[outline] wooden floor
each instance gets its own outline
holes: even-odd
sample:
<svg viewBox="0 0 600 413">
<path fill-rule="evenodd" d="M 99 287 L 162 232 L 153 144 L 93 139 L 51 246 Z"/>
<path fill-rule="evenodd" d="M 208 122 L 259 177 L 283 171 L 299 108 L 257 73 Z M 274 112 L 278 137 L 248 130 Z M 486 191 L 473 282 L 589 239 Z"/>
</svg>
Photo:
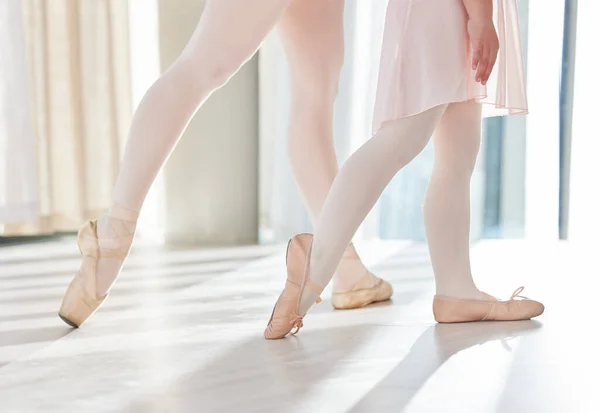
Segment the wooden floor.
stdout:
<svg viewBox="0 0 600 413">
<path fill-rule="evenodd" d="M 266 342 L 261 335 L 284 279 L 283 246 L 203 251 L 159 251 L 149 248 L 137 248 L 109 300 L 87 325 L 75 332 L 62 323 L 56 314 L 63 293 L 79 262 L 73 239 L 58 242 L 0 248 L 0 412 L 86 412 L 220 412 L 342 412 L 571 413 L 600 411 L 600 367 L 597 311 L 599 269 L 597 248 L 560 244 L 536 245 L 519 241 L 487 242 L 473 246 L 474 269 L 480 286 L 491 294 L 506 297 L 519 285 L 527 285 L 524 294 L 544 301 L 548 309 L 539 321 L 435 325 L 430 308 L 433 291 L 430 266 L 424 246 L 398 242 L 373 242 L 359 248 L 374 271 L 392 282 L 396 291 L 392 302 L 353 311 L 333 311 L 327 299 L 305 318 L 305 326 L 298 336 L 274 342 Z"/>
</svg>

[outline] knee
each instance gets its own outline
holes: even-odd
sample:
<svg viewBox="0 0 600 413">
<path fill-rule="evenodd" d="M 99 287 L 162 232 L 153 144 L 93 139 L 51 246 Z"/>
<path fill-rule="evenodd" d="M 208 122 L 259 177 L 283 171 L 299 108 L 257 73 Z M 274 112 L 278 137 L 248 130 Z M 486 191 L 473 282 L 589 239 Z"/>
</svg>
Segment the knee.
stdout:
<svg viewBox="0 0 600 413">
<path fill-rule="evenodd" d="M 462 154 L 461 158 L 463 159 L 464 167 L 467 171 L 471 174 L 475 168 L 480 149 L 481 143 L 481 138 L 479 134 L 474 135 L 476 136 L 470 136 L 469 138 L 459 142 L 461 149 Z"/>
<path fill-rule="evenodd" d="M 325 102 L 329 103 L 334 101 L 338 93 L 339 87 L 340 74 L 343 62 L 343 58 L 329 57 L 325 59 L 314 61 L 309 64 L 299 65 L 292 69 L 292 81 L 296 95 L 301 101 L 320 102 Z"/>
<path fill-rule="evenodd" d="M 197 61 L 190 59 L 182 59 L 175 63 L 173 76 L 177 78 L 178 83 L 183 90 L 194 94 L 205 95 L 219 88 L 228 82 L 228 80 L 240 69 L 240 63 L 235 60 L 220 59 Z"/>
<path fill-rule="evenodd" d="M 453 145 L 453 152 L 457 152 L 457 155 L 459 159 L 464 166 L 469 169 L 474 169 L 475 165 L 480 149 L 480 136 L 479 135 L 475 136 L 471 136 L 465 137 L 461 139 L 456 139 Z"/>
<path fill-rule="evenodd" d="M 440 171 L 445 175 L 460 177 L 470 178 L 475 168 L 479 152 L 480 146 L 479 140 L 474 140 L 458 139 L 446 147 L 437 149 L 435 154 L 434 169 Z"/>
<path fill-rule="evenodd" d="M 232 76 L 236 73 L 239 68 L 239 66 L 235 64 L 232 64 L 225 62 L 214 64 L 206 67 L 202 72 L 201 70 L 201 75 L 197 75 L 197 82 L 198 84 L 202 83 L 203 78 L 206 82 L 208 86 L 220 87 L 227 83 Z"/>
</svg>

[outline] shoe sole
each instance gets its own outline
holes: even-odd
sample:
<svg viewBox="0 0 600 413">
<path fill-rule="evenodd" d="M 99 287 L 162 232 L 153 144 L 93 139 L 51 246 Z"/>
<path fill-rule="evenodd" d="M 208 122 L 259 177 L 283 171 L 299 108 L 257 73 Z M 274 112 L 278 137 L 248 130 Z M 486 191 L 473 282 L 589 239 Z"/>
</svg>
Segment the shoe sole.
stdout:
<svg viewBox="0 0 600 413">
<path fill-rule="evenodd" d="M 78 325 L 74 323 L 64 316 L 59 312 L 58 315 L 66 324 L 73 328 L 78 329 L 79 327 Z"/>
</svg>

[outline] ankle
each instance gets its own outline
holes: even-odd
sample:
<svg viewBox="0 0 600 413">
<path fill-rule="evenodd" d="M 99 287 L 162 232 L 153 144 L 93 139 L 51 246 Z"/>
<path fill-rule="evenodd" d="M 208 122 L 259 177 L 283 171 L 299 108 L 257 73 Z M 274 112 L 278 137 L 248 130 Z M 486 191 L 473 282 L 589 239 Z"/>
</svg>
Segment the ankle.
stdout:
<svg viewBox="0 0 600 413">
<path fill-rule="evenodd" d="M 319 293 L 315 292 L 310 288 L 304 288 L 300 301 L 298 311 L 300 315 L 304 316 L 313 305 L 319 301 L 320 303 L 319 297 Z"/>
<path fill-rule="evenodd" d="M 97 230 L 99 238 L 111 238 L 124 236 L 134 234 L 137 222 L 139 216 L 139 212 L 125 207 L 117 203 L 113 203 L 108 212 L 97 220 Z"/>
<path fill-rule="evenodd" d="M 353 243 L 351 242 L 346 248 L 342 257 L 342 260 L 361 260 L 355 247 Z"/>
<path fill-rule="evenodd" d="M 139 215 L 139 211 L 134 210 L 117 203 L 113 203 L 110 208 L 106 216 L 110 218 L 135 224 L 137 222 Z"/>
<path fill-rule="evenodd" d="M 463 299 L 482 299 L 483 295 L 481 291 L 474 285 L 470 286 L 460 286 L 453 285 L 449 286 L 436 286 L 436 295 L 449 297 Z"/>
<path fill-rule="evenodd" d="M 375 286 L 379 280 L 376 276 L 372 275 L 369 271 L 359 259 L 350 259 L 348 260 L 342 260 L 337 269 L 333 279 L 333 292 L 338 293 L 348 292 L 356 288 L 371 288 Z"/>
<path fill-rule="evenodd" d="M 126 221 L 106 215 L 99 218 L 97 222 L 97 229 L 98 245 L 101 251 L 122 251 L 124 256 L 128 250 L 132 245 L 136 227 L 136 222 Z"/>
<path fill-rule="evenodd" d="M 104 215 L 97 219 L 97 231 L 99 236 L 104 235 L 109 236 L 112 234 L 124 235 L 124 233 L 131 233 L 135 232 L 137 221 L 130 221 L 117 218 L 113 217 L 109 215 Z"/>
<path fill-rule="evenodd" d="M 332 291 L 335 293 L 341 292 L 345 292 L 349 291 L 353 288 L 354 284 L 349 283 L 347 279 L 346 281 L 343 276 L 341 276 L 339 271 L 336 271 L 333 278 L 332 283 Z"/>
</svg>

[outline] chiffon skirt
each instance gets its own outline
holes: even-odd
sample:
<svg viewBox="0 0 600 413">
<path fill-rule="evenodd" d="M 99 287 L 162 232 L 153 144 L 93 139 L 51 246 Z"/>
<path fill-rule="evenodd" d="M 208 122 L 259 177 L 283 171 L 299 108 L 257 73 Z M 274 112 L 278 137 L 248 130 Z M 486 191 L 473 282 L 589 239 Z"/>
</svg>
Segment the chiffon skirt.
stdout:
<svg viewBox="0 0 600 413">
<path fill-rule="evenodd" d="M 468 16 L 461 0 L 389 0 L 386 18 L 373 123 L 373 133 L 377 132 L 384 123 L 420 113 L 438 105 L 474 99 L 483 104 L 484 116 L 526 114 L 528 110 L 516 0 L 494 0 L 494 20 L 499 39 L 500 47 L 496 64 L 485 87 L 475 81 L 475 72 L 471 68 L 471 51 L 467 28 Z"/>
</svg>

